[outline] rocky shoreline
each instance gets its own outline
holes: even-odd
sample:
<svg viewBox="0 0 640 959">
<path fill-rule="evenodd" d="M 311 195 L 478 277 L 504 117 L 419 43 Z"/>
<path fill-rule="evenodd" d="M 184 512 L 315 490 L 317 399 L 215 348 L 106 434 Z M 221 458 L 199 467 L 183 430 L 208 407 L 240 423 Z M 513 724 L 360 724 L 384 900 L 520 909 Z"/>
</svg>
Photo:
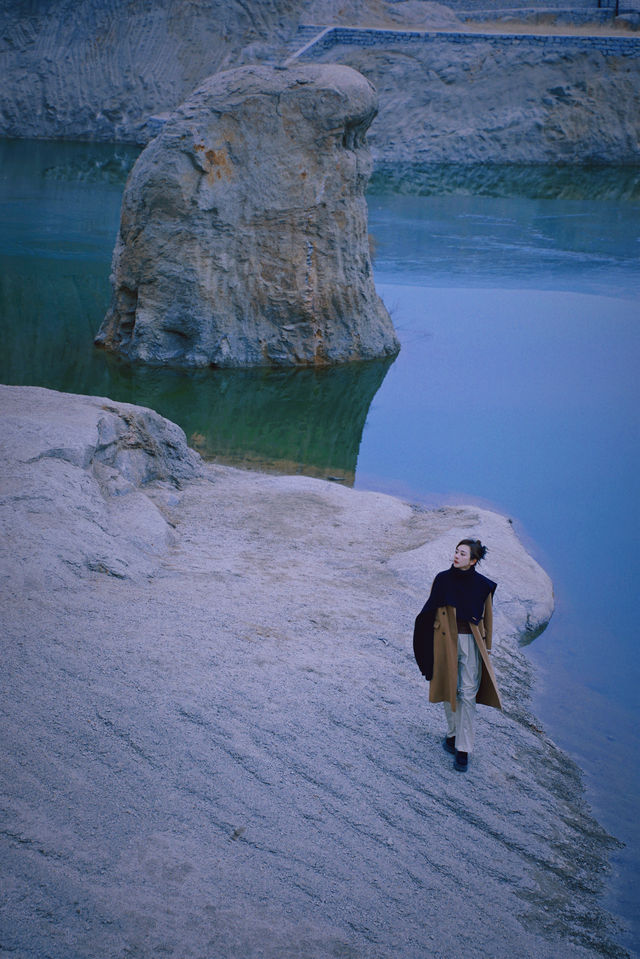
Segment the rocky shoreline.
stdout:
<svg viewBox="0 0 640 959">
<path fill-rule="evenodd" d="M 148 409 L 29 387 L 0 387 L 2 598 L 5 686 L 2 701 L 4 818 L 0 833 L 5 870 L 0 947 L 16 957 L 122 956 L 241 957 L 444 957 L 532 955 L 551 958 L 625 955 L 600 901 L 613 841 L 589 815 L 577 767 L 549 740 L 528 708 L 532 674 L 518 641 L 543 629 L 553 609 L 552 583 L 519 543 L 507 518 L 471 506 L 428 510 L 387 497 L 305 477 L 269 476 L 206 463 L 187 447 L 183 431 Z M 442 720 L 411 657 L 411 627 L 434 572 L 448 564 L 455 539 L 473 533 L 492 545 L 485 572 L 497 581 L 495 665 L 506 711 L 481 710 L 478 749 L 467 777 L 456 775 L 441 746 Z"/>
</svg>

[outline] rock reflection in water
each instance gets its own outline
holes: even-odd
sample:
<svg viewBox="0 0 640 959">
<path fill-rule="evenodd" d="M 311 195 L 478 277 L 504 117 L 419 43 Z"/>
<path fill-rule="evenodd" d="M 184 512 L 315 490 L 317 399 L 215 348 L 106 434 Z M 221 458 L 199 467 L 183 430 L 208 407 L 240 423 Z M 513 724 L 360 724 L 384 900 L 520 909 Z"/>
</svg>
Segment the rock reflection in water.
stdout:
<svg viewBox="0 0 640 959">
<path fill-rule="evenodd" d="M 370 405 L 384 378 L 392 360 L 352 364 L 321 370 L 304 369 L 283 371 L 257 370 L 219 370 L 190 372 L 133 368 L 110 361 L 111 377 L 117 396 L 152 408 L 178 423 L 185 430 L 189 444 L 205 457 L 238 466 L 331 478 L 349 485 L 353 485 L 362 432 Z"/>
<path fill-rule="evenodd" d="M 439 197 L 459 195 L 540 199 L 605 200 L 618 203 L 640 201 L 640 170 L 635 167 L 576 166 L 503 164 L 416 164 L 408 163 L 388 164 L 382 163 L 377 166 L 369 184 L 368 192 L 369 196 L 393 193 L 417 196 L 435 196 Z"/>
<path fill-rule="evenodd" d="M 9 384 L 39 385 L 68 392 L 100 395 L 153 408 L 185 429 L 189 443 L 204 456 L 240 466 L 334 478 L 350 485 L 354 482 L 359 446 L 369 406 L 393 360 L 358 363 L 323 370 L 301 369 L 284 371 L 254 370 L 208 370 L 189 372 L 164 369 L 135 368 L 106 356 L 92 345 L 92 337 L 107 294 L 104 269 L 91 262 L 75 263 L 69 272 L 37 257 L 15 259 L 0 280 L 0 329 L 4 345 L 0 358 L 0 381 Z"/>
</svg>

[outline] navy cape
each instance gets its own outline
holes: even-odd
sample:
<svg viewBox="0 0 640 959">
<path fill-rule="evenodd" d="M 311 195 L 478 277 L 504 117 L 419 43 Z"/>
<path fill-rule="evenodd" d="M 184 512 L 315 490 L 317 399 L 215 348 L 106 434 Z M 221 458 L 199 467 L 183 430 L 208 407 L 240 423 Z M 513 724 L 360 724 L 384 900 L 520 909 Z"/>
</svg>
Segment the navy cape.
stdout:
<svg viewBox="0 0 640 959">
<path fill-rule="evenodd" d="M 413 643 L 414 654 L 418 667 L 427 680 L 431 680 L 433 675 L 433 664 L 434 622 L 437 609 L 446 606 L 455 607 L 457 619 L 477 624 L 482 618 L 487 597 L 495 592 L 497 584 L 478 572 L 475 565 L 466 570 L 460 570 L 453 566 L 449 569 L 438 573 L 433 582 L 430 594 L 423 608 L 416 618 L 414 626 Z"/>
</svg>

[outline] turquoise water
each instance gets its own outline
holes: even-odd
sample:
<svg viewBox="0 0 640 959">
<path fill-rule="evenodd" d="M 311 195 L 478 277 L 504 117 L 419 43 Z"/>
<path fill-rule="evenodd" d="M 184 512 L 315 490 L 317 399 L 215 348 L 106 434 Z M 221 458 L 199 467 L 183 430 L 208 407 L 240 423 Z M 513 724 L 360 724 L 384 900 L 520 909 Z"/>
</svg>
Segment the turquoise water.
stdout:
<svg viewBox="0 0 640 959">
<path fill-rule="evenodd" d="M 557 609 L 549 629 L 527 649 L 539 677 L 533 706 L 548 731 L 584 768 L 589 800 L 602 823 L 628 845 L 615 856 L 609 906 L 632 924 L 626 941 L 639 948 L 637 891 L 640 836 L 637 820 L 640 657 L 634 633 L 638 529 L 638 336 L 640 280 L 640 173 L 636 171 L 578 171 L 513 168 L 407 170 L 392 180 L 377 177 L 370 195 L 370 229 L 374 242 L 376 283 L 394 319 L 403 348 L 396 361 L 321 372 L 135 370 L 93 349 L 93 338 L 110 298 L 108 276 L 124 178 L 136 151 L 96 145 L 0 142 L 0 329 L 3 340 L 0 380 L 103 395 L 151 406 L 183 425 L 191 443 L 206 455 L 237 464 L 330 477 L 363 488 L 381 489 L 427 503 L 471 502 L 492 507 L 512 517 L 521 536 L 554 579 Z"/>
</svg>

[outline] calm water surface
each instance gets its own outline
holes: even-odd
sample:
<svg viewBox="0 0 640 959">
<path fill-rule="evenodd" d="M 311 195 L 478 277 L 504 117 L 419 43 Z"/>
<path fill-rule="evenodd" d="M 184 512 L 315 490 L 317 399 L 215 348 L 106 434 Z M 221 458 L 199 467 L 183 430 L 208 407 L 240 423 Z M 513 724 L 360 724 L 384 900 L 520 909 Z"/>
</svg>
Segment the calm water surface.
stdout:
<svg viewBox="0 0 640 959">
<path fill-rule="evenodd" d="M 375 181 L 370 196 L 370 229 L 376 247 L 376 283 L 394 319 L 403 346 L 397 361 L 324 372 L 213 371 L 193 373 L 133 369 L 94 350 L 92 342 L 109 300 L 108 276 L 123 183 L 136 151 L 103 146 L 0 142 L 0 327 L 3 339 L 0 380 L 108 396 L 151 406 L 181 424 L 193 445 L 207 455 L 238 464 L 325 476 L 429 503 L 470 502 L 492 507 L 512 517 L 524 541 L 554 579 L 557 608 L 549 629 L 527 649 L 539 675 L 533 706 L 550 733 L 584 768 L 588 796 L 600 821 L 628 845 L 615 856 L 609 906 L 628 921 L 627 946 L 638 949 L 639 795 L 638 746 L 640 658 L 635 637 L 635 569 L 638 553 L 638 343 L 640 279 L 640 173 L 636 171 L 560 171 L 549 169 L 488 168 L 472 173 L 454 167 L 404 171 Z"/>
<path fill-rule="evenodd" d="M 640 207 L 637 195 L 614 197 L 595 171 L 582 197 L 536 199 L 511 188 L 512 195 L 370 196 L 370 225 L 377 242 L 376 281 L 399 330 L 403 349 L 371 405 L 360 450 L 355 486 L 372 487 L 431 502 L 472 502 L 491 506 L 514 518 L 521 537 L 553 578 L 557 609 L 548 629 L 527 651 L 538 667 L 534 706 L 553 738 L 577 760 L 585 772 L 589 800 L 601 822 L 628 845 L 614 859 L 615 874 L 608 904 L 628 921 L 627 947 L 639 950 L 639 903 L 638 753 L 640 656 L 634 625 L 638 590 L 634 576 L 640 529 L 638 506 L 639 439 Z M 619 171 L 627 187 L 629 171 Z"/>
</svg>

